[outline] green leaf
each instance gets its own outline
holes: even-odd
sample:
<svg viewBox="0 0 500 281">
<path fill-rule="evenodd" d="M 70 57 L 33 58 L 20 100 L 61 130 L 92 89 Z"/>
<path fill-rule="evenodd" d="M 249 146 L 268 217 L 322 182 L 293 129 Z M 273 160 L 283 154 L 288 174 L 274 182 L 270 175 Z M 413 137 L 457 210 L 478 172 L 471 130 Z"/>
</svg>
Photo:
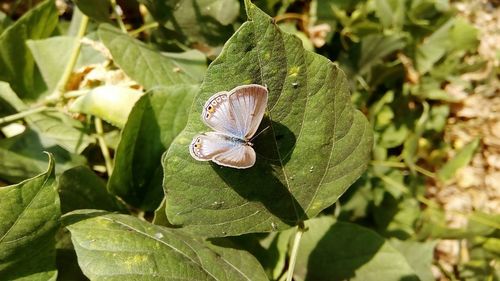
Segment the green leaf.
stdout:
<svg viewBox="0 0 500 281">
<path fill-rule="evenodd" d="M 180 71 L 189 75 L 196 81 L 202 81 L 205 75 L 207 68 L 207 59 L 204 54 L 197 50 L 189 50 L 181 53 L 163 52 L 161 53 L 166 57 L 172 59 L 175 63 L 177 68 L 176 71 Z"/>
<path fill-rule="evenodd" d="M 414 270 L 418 276 L 421 281 L 434 281 L 435 279 L 431 270 L 432 263 L 433 261 L 434 251 L 437 241 L 422 242 L 410 241 L 403 241 L 394 239 L 390 241 L 391 245 L 404 255 L 408 263 Z"/>
<path fill-rule="evenodd" d="M 159 204 L 163 197 L 163 192 L 161 183 L 163 179 L 161 161 L 162 154 L 170 145 L 172 141 L 184 127 L 187 121 L 188 111 L 194 96 L 198 90 L 198 86 L 179 85 L 170 87 L 144 95 L 135 105 L 124 128 L 116 153 L 114 170 L 108 184 L 108 188 L 110 192 L 121 197 L 129 204 L 148 210 L 154 210 Z"/>
<path fill-rule="evenodd" d="M 103 210 L 124 212 L 127 210 L 125 206 L 113 196 L 107 193 L 105 181 L 100 178 L 91 170 L 85 166 L 79 166 L 66 171 L 59 177 L 58 184 L 58 190 L 61 201 L 61 210 L 63 214 L 74 210 L 83 209 L 96 209 Z"/>
<path fill-rule="evenodd" d="M 453 43 L 453 48 L 456 50 L 474 51 L 477 47 L 479 43 L 478 36 L 478 30 L 467 20 L 463 18 L 458 17 L 454 23 L 453 27 L 451 30 L 450 39 Z"/>
<path fill-rule="evenodd" d="M 199 4 L 198 4 L 201 9 L 201 14 L 204 15 L 210 16 L 218 21 L 221 25 L 228 25 L 234 22 L 237 18 L 239 14 L 240 9 L 240 5 L 239 1 L 235 0 L 198 0 Z"/>
<path fill-rule="evenodd" d="M 457 151 L 455 156 L 444 165 L 437 173 L 440 180 L 445 181 L 449 180 L 454 177 L 454 176 L 458 170 L 466 166 L 471 160 L 479 144 L 479 139 L 477 138 L 467 144 L 462 148 L 458 151 Z"/>
<path fill-rule="evenodd" d="M 29 40 L 26 42 L 39 68 L 44 81 L 46 84 L 49 92 L 55 89 L 56 85 L 63 74 L 65 68 L 70 58 L 70 56 L 77 39 L 75 37 L 63 36 L 58 36 L 40 40 Z M 78 59 L 75 68 L 78 68 L 84 65 L 99 63 L 105 60 L 104 59 L 103 55 L 88 45 L 82 45 Z"/>
<path fill-rule="evenodd" d="M 364 281 L 419 280 L 403 256 L 386 241 L 376 233 L 366 228 L 351 223 L 337 222 L 331 217 L 322 217 L 308 220 L 305 226 L 309 229 L 303 235 L 297 257 L 295 272 L 295 280 L 360 280 Z"/>
<path fill-rule="evenodd" d="M 382 24 L 386 28 L 393 28 L 397 30 L 402 29 L 404 23 L 405 17 L 405 0 L 375 0 L 375 9 L 376 13 Z"/>
<path fill-rule="evenodd" d="M 222 53 L 210 66 L 199 94 L 195 99 L 187 126 L 174 141 L 164 158 L 164 189 L 167 194 L 166 212 L 170 223 L 182 225 L 185 229 L 209 236 L 239 235 L 243 233 L 282 230 L 294 225 L 299 221 L 314 217 L 322 210 L 336 202 L 338 198 L 364 171 L 368 161 L 372 144 L 372 135 L 370 126 L 363 114 L 355 110 L 350 102 L 347 82 L 344 75 L 337 66 L 322 56 L 304 50 L 300 40 L 279 30 L 272 19 L 247 1 L 248 19 L 227 43 Z M 258 155 L 256 165 L 250 169 L 240 170 L 222 167 L 212 163 L 195 161 L 189 154 L 188 147 L 193 137 L 199 133 L 211 130 L 200 119 L 202 106 L 211 95 L 220 91 L 227 91 L 237 86 L 251 83 L 266 85 L 269 89 L 268 112 L 261 125 L 261 129 L 270 126 L 255 141 L 255 149 Z"/>
<path fill-rule="evenodd" d="M 20 19 L 6 29 L 0 36 L 0 76 L 0 80 L 9 82 L 16 93 L 23 99 L 35 100 L 42 91 L 42 82 L 32 56 L 25 43 L 27 39 L 40 39 L 50 36 L 53 32 L 57 24 L 58 17 L 56 8 L 53 0 L 48 0 L 34 8 L 30 10 Z"/>
<path fill-rule="evenodd" d="M 139 0 L 139 2 L 145 5 L 155 19 L 157 21 L 170 31 L 175 31 L 174 36 L 178 37 L 189 44 L 196 44 L 204 47 L 221 45 L 233 30 L 233 27 L 229 25 L 235 21 L 238 17 L 240 9 L 240 5 L 238 0 L 193 0 L 189 1 L 167 0 Z"/>
<path fill-rule="evenodd" d="M 357 70 L 360 75 L 366 74 L 374 65 L 381 62 L 383 58 L 392 53 L 405 47 L 406 43 L 404 39 L 401 35 L 392 35 L 388 36 L 379 34 L 372 34 L 362 38 L 360 55 L 359 59 L 357 63 Z"/>
<path fill-rule="evenodd" d="M 107 85 L 97 87 L 93 88 L 83 95 L 79 97 L 70 105 L 69 109 L 71 112 L 75 112 L 89 114 L 100 118 L 120 128 L 123 128 L 134 105 L 143 93 L 142 91 L 123 86 Z"/>
<path fill-rule="evenodd" d="M 11 186 L 0 187 L 0 196 L 2 204 L 0 206 L 0 275 L 3 280 L 55 280 L 57 273 L 55 266 L 55 234 L 59 225 L 60 211 L 59 200 L 56 189 L 54 170 L 54 158 L 49 154 L 49 165 L 46 172 L 35 177 Z"/>
<path fill-rule="evenodd" d="M 71 213 L 65 217 L 71 224 L 67 226 L 71 233 L 74 246 L 78 256 L 79 263 L 85 275 L 92 280 L 177 280 L 267 280 L 265 273 L 255 258 L 244 251 L 228 248 L 218 247 L 186 235 L 183 231 L 154 225 L 134 217 L 124 215 L 110 214 L 94 211 L 82 211 Z"/>
<path fill-rule="evenodd" d="M 3 32 L 8 26 L 12 24 L 12 21 L 4 12 L 0 11 L 0 34 L 3 33 Z"/>
<path fill-rule="evenodd" d="M 110 1 L 94 0 L 74 0 L 75 3 L 80 11 L 89 17 L 97 21 L 102 22 L 109 22 L 110 13 L 112 10 L 111 3 Z"/>
<path fill-rule="evenodd" d="M 61 147 L 43 139 L 40 134 L 28 129 L 19 135 L 9 138 L 0 140 L 0 167 L 0 178 L 9 182 L 18 182 L 34 176 L 44 171 L 46 166 L 46 161 L 42 151 L 47 151 L 53 154 L 57 165 L 55 169 L 56 174 L 60 174 L 65 170 L 75 166 L 85 164 L 86 160 L 83 156 L 70 153 Z"/>
<path fill-rule="evenodd" d="M 187 84 L 199 82 L 199 73 L 189 73 L 190 62 L 183 58 L 177 58 L 166 56 L 125 34 L 119 30 L 107 24 L 102 24 L 99 28 L 98 33 L 99 37 L 110 51 L 116 64 L 129 76 L 147 89 L 152 89 L 158 86 L 167 86 L 177 84 Z"/>
<path fill-rule="evenodd" d="M 421 44 L 417 45 L 416 53 L 415 57 L 417 71 L 421 74 L 424 74 L 428 72 L 438 60 L 442 58 L 446 53 L 446 51 L 450 44 L 450 29 L 454 26 L 455 19 L 451 18 L 443 24 L 437 29 L 429 36 L 425 38 Z"/>
</svg>

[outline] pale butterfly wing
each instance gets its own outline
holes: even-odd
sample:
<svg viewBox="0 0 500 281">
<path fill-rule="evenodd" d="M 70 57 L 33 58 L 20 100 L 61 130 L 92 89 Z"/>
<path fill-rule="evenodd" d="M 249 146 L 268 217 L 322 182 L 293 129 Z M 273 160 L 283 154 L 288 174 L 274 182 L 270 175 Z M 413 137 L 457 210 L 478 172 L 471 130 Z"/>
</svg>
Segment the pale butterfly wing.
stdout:
<svg viewBox="0 0 500 281">
<path fill-rule="evenodd" d="M 251 167 L 254 165 L 256 158 L 255 152 L 251 146 L 245 144 L 245 142 L 237 138 L 218 132 L 206 132 L 195 137 L 190 145 L 190 153 L 193 158 L 200 161 L 213 161 L 217 164 L 234 168 L 238 168 L 242 169 Z"/>
<path fill-rule="evenodd" d="M 210 127 L 217 131 L 245 140 L 249 140 L 256 132 L 264 115 L 268 97 L 268 93 L 267 88 L 260 85 L 252 84 L 237 87 L 229 92 L 221 92 L 214 95 L 208 100 L 203 109 L 202 116 L 202 120 Z"/>
</svg>

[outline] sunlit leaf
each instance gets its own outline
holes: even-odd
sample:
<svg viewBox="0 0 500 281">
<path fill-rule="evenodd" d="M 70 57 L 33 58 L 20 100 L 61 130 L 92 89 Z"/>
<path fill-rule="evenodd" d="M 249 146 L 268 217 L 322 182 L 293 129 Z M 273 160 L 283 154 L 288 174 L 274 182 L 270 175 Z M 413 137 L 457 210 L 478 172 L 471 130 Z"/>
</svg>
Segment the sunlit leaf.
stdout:
<svg viewBox="0 0 500 281">
<path fill-rule="evenodd" d="M 337 222 L 331 217 L 321 217 L 310 220 L 305 224 L 308 229 L 303 235 L 297 258 L 295 277 L 297 281 L 306 280 L 353 280 L 372 281 L 385 280 L 390 281 L 409 280 L 419 280 L 412 268 L 407 263 L 403 255 L 393 248 L 390 244 L 373 231 L 351 223 Z"/>
<path fill-rule="evenodd" d="M 50 36 L 56 27 L 58 17 L 56 8 L 53 0 L 47 0 L 35 8 L 26 13 L 23 17 L 7 28 L 0 36 L 0 80 L 9 82 L 14 91 L 23 99 L 28 99 L 32 100 L 38 98 L 43 89 L 41 77 L 36 68 L 33 57 L 30 52 L 25 43 L 27 39 L 40 39 Z"/>
<path fill-rule="evenodd" d="M 172 141 L 184 127 L 187 121 L 188 112 L 194 96 L 198 90 L 198 86 L 178 85 L 180 86 L 170 86 L 144 95 L 135 105 L 122 132 L 121 140 L 116 151 L 114 171 L 108 183 L 108 189 L 114 194 L 118 195 L 131 205 L 153 211 L 159 204 L 163 197 L 163 192 L 161 184 L 163 176 L 160 158 L 163 152 L 168 149 Z"/>
<path fill-rule="evenodd" d="M 59 200 L 56 189 L 54 170 L 54 160 L 49 153 L 49 165 L 46 172 L 35 177 L 11 186 L 0 187 L 0 275 L 3 280 L 30 280 L 37 281 L 56 280 L 57 272 L 55 266 L 55 241 L 54 237 L 58 227 L 60 214 Z"/>
<path fill-rule="evenodd" d="M 365 117 L 351 105 L 346 78 L 335 64 L 323 57 L 304 50 L 300 40 L 281 31 L 269 17 L 252 4 L 247 1 L 247 11 L 249 19 L 227 43 L 222 53 L 210 66 L 199 94 L 195 99 L 187 126 L 174 141 L 164 158 L 164 188 L 167 195 L 166 210 L 170 223 L 183 225 L 185 229 L 209 236 L 220 236 L 287 229 L 299 221 L 313 217 L 325 208 L 333 204 L 338 198 L 365 169 L 371 147 L 371 129 Z M 196 161 L 189 155 L 188 146 L 196 134 L 210 130 L 200 119 L 202 106 L 208 98 L 216 92 L 230 90 L 236 86 L 251 83 L 266 85 L 269 89 L 268 112 L 261 125 L 261 130 L 269 126 L 255 141 L 255 149 L 258 155 L 256 165 L 250 169 L 240 170 L 221 167 L 216 164 Z"/>
<path fill-rule="evenodd" d="M 92 280 L 177 280 L 267 280 L 266 275 L 254 257 L 244 251 L 228 248 L 219 247 L 189 236 L 180 230 L 172 229 L 154 225 L 131 216 L 111 214 L 95 211 L 81 211 L 72 213 L 64 218 L 67 222 L 78 257 L 79 263 L 85 275 Z"/>
</svg>

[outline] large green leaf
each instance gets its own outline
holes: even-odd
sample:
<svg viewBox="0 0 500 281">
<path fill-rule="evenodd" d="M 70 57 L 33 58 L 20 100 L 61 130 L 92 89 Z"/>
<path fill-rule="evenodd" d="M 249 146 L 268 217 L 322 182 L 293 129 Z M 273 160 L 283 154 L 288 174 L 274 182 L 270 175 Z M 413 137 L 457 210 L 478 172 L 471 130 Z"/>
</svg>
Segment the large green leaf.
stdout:
<svg viewBox="0 0 500 281">
<path fill-rule="evenodd" d="M 265 273 L 255 258 L 244 251 L 228 248 L 218 247 L 191 237 L 179 230 L 157 226 L 131 216 L 112 214 L 105 214 L 101 212 L 82 211 L 71 214 L 67 217 L 72 238 L 78 257 L 79 264 L 86 276 L 95 281 L 104 280 L 110 281 L 117 280 L 211 280 L 267 280 Z"/>
<path fill-rule="evenodd" d="M 54 90 L 62 75 L 71 55 L 72 50 L 78 39 L 76 37 L 64 36 L 57 36 L 39 40 L 28 40 L 27 44 L 30 49 L 49 91 Z M 74 68 L 78 68 L 84 65 L 99 63 L 104 61 L 103 55 L 88 45 L 82 45 L 78 59 Z"/>
<path fill-rule="evenodd" d="M 0 36 L 0 80 L 9 82 L 14 90 L 21 98 L 36 99 L 41 92 L 43 83 L 40 75 L 37 71 L 34 60 L 26 44 L 26 39 L 40 39 L 50 36 L 56 27 L 58 18 L 57 11 L 53 0 L 48 0 L 28 12 L 20 19 L 6 29 Z"/>
<path fill-rule="evenodd" d="M 477 148 L 479 144 L 479 138 L 477 138 L 467 144 L 457 152 L 455 156 L 444 165 L 439 170 L 437 174 L 440 180 L 444 181 L 449 180 L 455 175 L 458 170 L 466 166 L 472 159 Z"/>
<path fill-rule="evenodd" d="M 116 151 L 114 171 L 108 183 L 108 189 L 114 194 L 118 195 L 131 205 L 153 211 L 159 204 L 163 197 L 163 193 L 161 184 L 163 176 L 160 158 L 163 152 L 169 147 L 172 141 L 184 127 L 187 121 L 188 111 L 195 95 L 199 86 L 179 85 L 177 86 L 170 86 L 163 89 L 146 94 L 136 103 L 123 130 L 120 142 Z"/>
<path fill-rule="evenodd" d="M 2 280 L 24 280 L 28 281 L 45 280 L 55 280 L 57 273 L 55 266 L 55 234 L 59 223 L 60 211 L 59 200 L 56 189 L 54 170 L 54 160 L 49 153 L 49 166 L 46 172 L 15 185 L 0 187 L 0 196 L 1 200 L 0 211 L 0 276 Z"/>
<path fill-rule="evenodd" d="M 368 160 L 372 141 L 371 129 L 365 117 L 351 105 L 346 78 L 337 66 L 322 56 L 304 50 L 299 39 L 280 30 L 269 16 L 247 1 L 248 19 L 226 44 L 222 53 L 210 66 L 200 92 L 193 105 L 188 123 L 183 131 L 174 141 L 164 158 L 164 189 L 167 195 L 166 210 L 169 221 L 175 224 L 183 225 L 185 229 L 209 236 L 221 236 L 286 229 L 300 221 L 313 217 L 325 208 L 333 204 L 338 198 L 364 171 Z M 269 92 L 268 110 L 260 128 L 271 127 L 255 140 L 255 148 L 258 155 L 256 165 L 250 169 L 240 170 L 221 167 L 212 163 L 195 161 L 189 154 L 188 147 L 193 137 L 200 132 L 209 131 L 200 118 L 202 106 L 208 98 L 216 92 L 230 90 L 236 86 L 251 83 L 267 85 Z"/>
<path fill-rule="evenodd" d="M 391 246 L 388 242 L 371 230 L 350 223 L 336 222 L 332 217 L 322 217 L 309 220 L 306 224 L 308 231 L 303 234 L 297 258 L 295 277 L 297 281 L 306 280 L 320 281 L 325 280 L 350 280 L 375 281 L 382 280 L 386 281 L 419 280 L 412 269 L 406 261 L 404 256 Z"/>
<path fill-rule="evenodd" d="M 85 166 L 78 166 L 64 172 L 58 179 L 58 190 L 61 202 L 61 212 L 66 213 L 74 210 L 83 209 L 96 209 L 112 211 L 119 211 L 124 212 L 127 210 L 125 206 L 113 196 L 107 193 L 105 181 L 100 178 L 91 170 Z"/>
<path fill-rule="evenodd" d="M 185 58 L 168 57 L 125 34 L 124 33 L 108 24 L 104 24 L 99 27 L 98 33 L 100 38 L 110 51 L 114 60 L 123 70 L 128 75 L 147 89 L 151 89 L 155 87 L 178 84 L 199 82 L 199 77 L 196 72 L 193 73 L 186 71 L 186 67 L 192 66 L 191 62 Z"/>
</svg>

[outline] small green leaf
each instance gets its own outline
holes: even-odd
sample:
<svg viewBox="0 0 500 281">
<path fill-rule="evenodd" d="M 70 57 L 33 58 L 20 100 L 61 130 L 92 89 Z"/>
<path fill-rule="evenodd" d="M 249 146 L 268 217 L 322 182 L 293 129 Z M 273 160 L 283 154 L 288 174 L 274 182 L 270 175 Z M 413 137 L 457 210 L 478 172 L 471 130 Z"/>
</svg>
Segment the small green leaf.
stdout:
<svg viewBox="0 0 500 281">
<path fill-rule="evenodd" d="M 54 158 L 49 153 L 49 165 L 46 172 L 35 177 L 11 186 L 0 187 L 0 196 L 1 200 L 0 211 L 0 275 L 2 280 L 44 280 L 55 280 L 57 273 L 55 266 L 55 234 L 59 225 L 60 211 L 59 200 L 56 189 L 54 170 Z"/>
<path fill-rule="evenodd" d="M 230 24 L 234 22 L 238 17 L 240 10 L 240 5 L 238 0 L 192 0 L 188 1 L 166 0 L 159 1 L 157 0 L 139 0 L 139 2 L 145 5 L 155 19 L 166 28 L 175 34 L 179 39 L 187 41 L 188 44 L 195 44 L 205 46 L 214 46 L 221 45 L 229 36 L 234 29 Z"/>
<path fill-rule="evenodd" d="M 420 74 L 424 74 L 431 70 L 434 64 L 445 55 L 450 43 L 449 34 L 450 36 L 450 30 L 454 24 L 455 20 L 456 19 L 452 18 L 444 23 L 429 36 L 424 39 L 421 44 L 417 45 L 415 59 L 416 63 L 416 67 Z"/>
<path fill-rule="evenodd" d="M 110 192 L 119 196 L 131 205 L 153 211 L 159 204 L 163 197 L 163 192 L 161 184 L 162 178 L 161 155 L 170 145 L 172 141 L 184 127 L 187 121 L 189 108 L 198 89 L 197 85 L 179 85 L 164 88 L 145 95 L 135 104 L 122 133 L 121 140 L 116 151 L 114 171 L 108 183 L 108 188 Z"/>
<path fill-rule="evenodd" d="M 14 91 L 23 99 L 35 100 L 43 90 L 41 77 L 36 68 L 34 60 L 29 50 L 26 45 L 26 40 L 31 39 L 40 39 L 50 36 L 53 32 L 57 24 L 58 18 L 57 11 L 53 0 L 47 0 L 29 11 L 20 19 L 6 29 L 0 36 L 0 80 L 6 81 L 10 83 Z"/>
<path fill-rule="evenodd" d="M 405 241 L 393 239 L 390 242 L 391 245 L 404 255 L 408 263 L 413 269 L 418 276 L 421 281 L 434 281 L 435 279 L 431 270 L 433 259 L 434 253 L 434 249 L 437 243 L 437 241 L 420 242 L 407 240 Z"/>
<path fill-rule="evenodd" d="M 447 181 L 454 177 L 454 176 L 458 170 L 466 166 L 471 160 L 479 144 L 479 139 L 478 138 L 466 144 L 463 148 L 456 152 L 456 155 L 450 160 L 439 170 L 437 174 L 439 178 L 443 181 Z"/>
<path fill-rule="evenodd" d="M 110 13 L 112 10 L 110 1 L 94 0 L 74 0 L 75 3 L 80 11 L 89 17 L 97 21 L 102 22 L 109 22 Z"/>
<path fill-rule="evenodd" d="M 97 281 L 104 280 L 110 281 L 117 280 L 216 280 L 267 280 L 265 273 L 255 258 L 245 251 L 228 248 L 219 247 L 189 236 L 180 230 L 172 229 L 154 225 L 134 217 L 130 216 L 91 211 L 78 211 L 65 216 L 65 220 L 70 224 L 66 227 L 70 230 L 80 266 L 84 273 L 89 279 Z"/>
<path fill-rule="evenodd" d="M 107 193 L 106 187 L 106 183 L 91 170 L 85 166 L 79 166 L 66 171 L 59 177 L 58 184 L 58 190 L 61 202 L 61 210 L 63 214 L 74 210 L 83 209 L 95 209 L 124 212 L 127 210 L 125 206 L 113 196 Z"/>
<path fill-rule="evenodd" d="M 27 130 L 19 135 L 9 138 L 0 140 L 0 174 L 0 178 L 9 182 L 18 182 L 34 176 L 44 171 L 46 166 L 46 160 L 41 151 L 47 151 L 53 154 L 57 165 L 55 169 L 56 174 L 60 174 L 65 170 L 78 165 L 82 165 L 86 163 L 86 159 L 82 156 L 70 153 L 61 147 L 43 139 L 41 135 L 27 128 Z"/>
<path fill-rule="evenodd" d="M 70 105 L 69 109 L 71 112 L 75 112 L 89 114 L 100 118 L 120 128 L 123 128 L 134 105 L 144 92 L 123 86 L 105 85 L 91 89 L 85 94 L 79 97 Z"/>
<path fill-rule="evenodd" d="M 375 9 L 376 13 L 382 24 L 386 28 L 393 28 L 399 31 L 403 26 L 405 18 L 405 4 L 406 4 L 405 0 L 375 0 Z"/>
<path fill-rule="evenodd" d="M 305 280 L 346 280 L 379 281 L 419 280 L 403 256 L 386 241 L 373 231 L 351 223 L 337 222 L 331 217 L 321 217 L 307 221 L 305 226 L 309 229 L 303 235 L 298 253 L 294 280 L 300 281 Z"/>
<path fill-rule="evenodd" d="M 209 236 L 235 235 L 252 232 L 265 232 L 286 229 L 300 221 L 313 217 L 322 210 L 336 202 L 338 198 L 365 170 L 370 154 L 372 143 L 371 128 L 363 114 L 354 109 L 350 101 L 347 82 L 343 73 L 335 64 L 321 56 L 304 50 L 299 39 L 283 32 L 274 24 L 272 19 L 247 1 L 248 19 L 226 44 L 222 54 L 210 65 L 199 95 L 195 99 L 187 126 L 173 142 L 164 158 L 164 191 L 168 194 L 166 207 L 167 217 L 171 223 L 182 225 L 185 229 Z M 269 89 L 268 113 L 261 125 L 261 130 L 269 126 L 255 141 L 257 161 L 253 168 L 241 170 L 222 167 L 212 163 L 195 161 L 189 154 L 188 147 L 193 137 L 199 133 L 211 130 L 200 119 L 202 106 L 210 96 L 217 92 L 230 90 L 236 86 L 251 83 L 266 85 Z"/>
<path fill-rule="evenodd" d="M 166 56 L 125 34 L 119 30 L 107 24 L 102 24 L 99 28 L 98 33 L 99 37 L 110 51 L 114 60 L 126 74 L 149 90 L 159 86 L 167 86 L 177 84 L 188 84 L 198 82 L 200 78 L 197 72 L 191 73 L 191 65 L 190 61 L 182 57 Z"/>
</svg>

